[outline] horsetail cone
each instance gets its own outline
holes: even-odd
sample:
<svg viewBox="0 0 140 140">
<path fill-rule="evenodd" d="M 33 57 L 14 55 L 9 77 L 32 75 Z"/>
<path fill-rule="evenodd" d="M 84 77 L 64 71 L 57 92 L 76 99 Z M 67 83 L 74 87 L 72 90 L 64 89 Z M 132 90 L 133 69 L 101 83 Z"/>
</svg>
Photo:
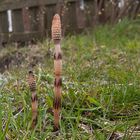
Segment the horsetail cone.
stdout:
<svg viewBox="0 0 140 140">
<path fill-rule="evenodd" d="M 52 24 L 52 38 L 54 42 L 55 47 L 54 54 L 54 72 L 55 76 L 54 87 L 54 100 L 53 105 L 54 111 L 53 109 L 54 115 L 54 126 L 55 130 L 58 130 L 59 128 L 60 113 L 61 103 L 61 99 L 62 85 L 62 81 L 61 77 L 62 71 L 62 59 L 61 44 L 60 45 L 61 41 L 61 25 L 60 16 L 57 14 L 56 14 L 53 19 Z"/>
<path fill-rule="evenodd" d="M 52 30 L 51 28 L 52 32 L 52 38 L 54 41 L 57 40 L 61 40 L 61 23 L 60 16 L 57 14 L 55 14 L 52 21 Z"/>
<path fill-rule="evenodd" d="M 36 82 L 35 77 L 32 71 L 29 71 L 28 80 L 29 87 L 31 92 L 37 91 L 36 90 Z"/>
</svg>

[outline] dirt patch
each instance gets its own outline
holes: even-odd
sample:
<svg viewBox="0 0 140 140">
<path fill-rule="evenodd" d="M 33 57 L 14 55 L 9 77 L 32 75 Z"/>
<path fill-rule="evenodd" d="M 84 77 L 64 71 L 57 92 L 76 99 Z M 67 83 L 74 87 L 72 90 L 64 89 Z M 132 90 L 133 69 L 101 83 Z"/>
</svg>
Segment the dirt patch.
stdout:
<svg viewBox="0 0 140 140">
<path fill-rule="evenodd" d="M 0 72 L 3 72 L 8 69 L 13 65 L 17 66 L 21 64 L 21 62 L 25 59 L 23 55 L 21 54 L 23 53 L 18 52 L 14 51 L 16 52 L 9 53 L 0 58 Z"/>
<path fill-rule="evenodd" d="M 45 48 L 40 48 L 40 46 L 36 45 L 32 47 L 27 46 L 22 48 L 14 49 L 14 50 L 10 48 L 8 51 L 8 48 L 3 51 L 1 51 L 0 60 L 0 73 L 2 73 L 6 70 L 8 70 L 14 67 L 19 67 L 21 66 L 25 68 L 29 67 L 33 67 L 39 64 L 39 63 L 43 63 L 45 59 L 46 60 L 47 58 L 47 60 L 51 57 L 52 53 L 49 49 L 44 47 Z"/>
</svg>

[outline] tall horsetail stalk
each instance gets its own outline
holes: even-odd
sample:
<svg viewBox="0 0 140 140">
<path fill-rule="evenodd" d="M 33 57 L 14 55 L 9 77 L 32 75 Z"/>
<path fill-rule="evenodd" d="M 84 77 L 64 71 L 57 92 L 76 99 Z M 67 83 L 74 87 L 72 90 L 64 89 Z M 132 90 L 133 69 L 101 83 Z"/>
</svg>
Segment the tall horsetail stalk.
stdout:
<svg viewBox="0 0 140 140">
<path fill-rule="evenodd" d="M 54 118 L 54 129 L 55 131 L 59 129 L 60 112 L 61 108 L 61 99 L 62 85 L 62 81 L 61 77 L 62 73 L 62 56 L 61 47 L 60 42 L 61 44 L 61 22 L 60 17 L 57 13 L 56 15 L 54 15 L 52 22 L 52 39 L 54 43 L 55 47 L 54 54 L 54 72 L 55 76 L 54 87 L 54 99 L 53 106 L 54 110 L 53 108 Z"/>
<path fill-rule="evenodd" d="M 33 72 L 34 71 L 29 71 L 28 78 L 28 82 L 31 94 L 33 95 L 31 95 L 31 99 L 32 103 L 31 101 L 32 116 L 32 128 L 36 128 L 35 127 L 37 123 L 38 113 L 38 100 L 36 90 L 36 81 L 35 76 Z"/>
</svg>

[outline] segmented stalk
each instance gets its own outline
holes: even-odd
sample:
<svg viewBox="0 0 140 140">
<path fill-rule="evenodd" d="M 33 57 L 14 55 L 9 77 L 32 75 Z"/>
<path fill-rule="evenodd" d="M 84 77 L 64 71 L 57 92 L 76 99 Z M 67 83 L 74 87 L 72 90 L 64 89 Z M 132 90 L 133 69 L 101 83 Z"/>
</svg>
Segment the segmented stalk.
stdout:
<svg viewBox="0 0 140 140">
<path fill-rule="evenodd" d="M 37 123 L 38 113 L 38 100 L 36 92 L 36 80 L 33 72 L 31 71 L 29 71 L 28 80 L 29 87 L 32 95 L 31 94 L 31 99 L 32 103 L 31 101 L 32 115 L 32 128 L 34 128 L 35 127 Z"/>
<path fill-rule="evenodd" d="M 54 54 L 54 72 L 55 76 L 54 87 L 54 100 L 53 104 L 54 110 L 53 109 L 54 117 L 54 126 L 55 130 L 58 130 L 59 128 L 60 113 L 61 107 L 61 99 L 62 85 L 62 81 L 61 77 L 62 73 L 62 59 L 61 44 L 60 46 L 61 40 L 61 25 L 60 16 L 57 14 L 56 14 L 53 19 L 52 24 L 52 38 L 54 42 L 55 47 Z"/>
</svg>

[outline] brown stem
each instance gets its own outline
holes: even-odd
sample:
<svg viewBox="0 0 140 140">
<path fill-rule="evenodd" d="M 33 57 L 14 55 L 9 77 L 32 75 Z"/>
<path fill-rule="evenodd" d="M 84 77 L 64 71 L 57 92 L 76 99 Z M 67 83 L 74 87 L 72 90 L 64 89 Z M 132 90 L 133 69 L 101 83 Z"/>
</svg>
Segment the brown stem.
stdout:
<svg viewBox="0 0 140 140">
<path fill-rule="evenodd" d="M 56 14 L 53 19 L 52 24 L 52 38 L 54 42 L 55 47 L 54 56 L 54 71 L 55 75 L 54 88 L 54 101 L 53 105 L 54 111 L 53 109 L 54 115 L 54 129 L 55 131 L 59 129 L 60 112 L 61 104 L 61 99 L 62 85 L 62 81 L 61 77 L 62 71 L 62 60 L 61 45 L 60 46 L 61 40 L 61 25 L 60 16 L 57 14 Z"/>
</svg>

